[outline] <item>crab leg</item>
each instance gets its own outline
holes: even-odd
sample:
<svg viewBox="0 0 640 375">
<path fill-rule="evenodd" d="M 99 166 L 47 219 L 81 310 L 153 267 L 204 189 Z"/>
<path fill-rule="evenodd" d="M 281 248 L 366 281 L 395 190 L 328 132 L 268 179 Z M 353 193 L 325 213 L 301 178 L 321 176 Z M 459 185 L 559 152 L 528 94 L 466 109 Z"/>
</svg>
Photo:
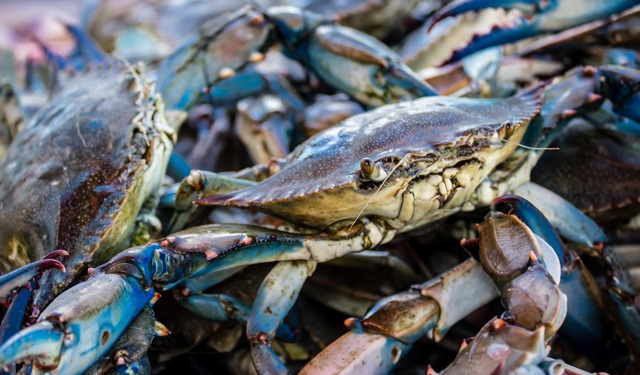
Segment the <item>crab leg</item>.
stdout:
<svg viewBox="0 0 640 375">
<path fill-rule="evenodd" d="M 534 184 L 527 184 L 516 191 L 528 199 L 539 199 L 538 207 L 555 227 L 559 230 L 560 234 L 568 238 L 572 236 L 571 240 L 583 247 L 591 250 L 603 264 L 608 274 L 605 296 L 614 307 L 614 321 L 620 326 L 620 330 L 624 333 L 626 342 L 634 356 L 640 356 L 640 313 L 632 301 L 636 294 L 631 278 L 618 256 L 606 243 L 606 237 L 593 221 L 577 209 L 569 214 L 571 219 L 574 223 L 588 223 L 588 226 L 579 224 L 571 228 L 574 231 L 567 231 L 566 219 L 565 213 L 561 214 L 565 206 L 570 204 L 554 193 Z M 555 202 L 566 202 L 562 205 Z"/>
<path fill-rule="evenodd" d="M 498 296 L 490 278 L 486 275 L 477 261 L 470 259 L 434 279 L 414 287 L 409 291 L 394 295 L 381 300 L 361 319 L 349 319 L 346 323 L 353 329 L 326 348 L 306 365 L 301 374 L 325 373 L 332 374 L 366 373 L 371 374 L 387 374 L 416 340 L 425 335 L 432 337 L 437 341 L 443 337 L 451 326 L 474 310 Z"/>
<path fill-rule="evenodd" d="M 24 314 L 32 297 L 32 291 L 35 287 L 35 282 L 32 281 L 28 286 L 19 290 L 11 302 L 0 325 L 0 343 L 4 343 L 9 338 L 19 331 L 22 325 Z"/>
<path fill-rule="evenodd" d="M 259 373 L 271 374 L 276 373 L 287 375 L 288 371 L 271 348 L 271 343 L 278 328 L 294 304 L 305 280 L 314 272 L 317 263 L 314 259 L 305 261 L 287 261 L 279 262 L 271 271 L 262 283 L 247 324 L 247 336 L 251 343 L 252 359 L 256 368 Z"/>
<path fill-rule="evenodd" d="M 568 311 L 565 322 L 560 331 L 566 337 L 575 345 L 580 348 L 592 358 L 598 354 L 604 341 L 605 329 L 603 324 L 605 316 L 604 307 L 604 299 L 593 276 L 586 268 L 579 256 L 573 252 L 567 251 L 549 222 L 536 207 L 521 197 L 513 195 L 501 197 L 494 201 L 497 206 L 504 205 L 508 206 L 510 214 L 514 214 L 524 222 L 533 231 L 544 239 L 556 253 L 562 270 L 560 288 L 571 299 L 571 307 Z M 580 224 L 585 220 L 573 219 L 566 219 L 572 223 Z"/>
<path fill-rule="evenodd" d="M 546 355 L 545 343 L 554 335 L 562 323 L 566 314 L 566 297 L 558 288 L 559 276 L 549 272 L 539 258 L 552 258 L 556 254 L 544 254 L 540 246 L 540 242 L 526 226 L 513 215 L 491 216 L 478 226 L 479 240 L 462 241 L 462 245 L 479 259 L 484 269 L 494 281 L 502 300 L 508 311 L 505 318 L 495 318 L 484 326 L 471 344 L 463 347 L 454 362 L 445 369 L 442 373 L 496 373 L 507 374 L 522 366 L 539 363 Z M 547 263 L 552 259 L 545 259 Z"/>
<path fill-rule="evenodd" d="M 8 298 L 12 290 L 21 286 L 26 285 L 16 295 L 2 320 L 0 327 L 0 343 L 4 342 L 10 337 L 19 331 L 23 321 L 25 312 L 36 285 L 35 281 L 43 271 L 55 268 L 65 273 L 65 266 L 59 261 L 53 258 L 64 256 L 69 256 L 68 252 L 64 250 L 57 250 L 48 254 L 42 259 L 20 268 L 4 275 L 0 276 L 0 300 L 4 300 Z"/>
<path fill-rule="evenodd" d="M 298 60 L 302 61 L 315 73 L 332 86 L 348 94 L 363 103 L 374 106 L 427 96 L 437 95 L 436 91 L 429 85 L 418 77 L 412 70 L 402 63 L 400 57 L 390 48 L 375 38 L 351 28 L 335 24 L 313 13 L 292 7 L 271 7 L 264 12 L 266 18 L 272 21 L 278 34 L 282 36 L 288 53 Z"/>
<path fill-rule="evenodd" d="M 304 112 L 305 105 L 288 81 L 278 74 L 266 74 L 255 72 L 244 72 L 222 80 L 211 87 L 207 95 L 210 102 L 217 106 L 234 106 L 242 99 L 268 92 L 272 92 L 280 98 L 289 106 L 299 112 Z"/>
<path fill-rule="evenodd" d="M 621 12 L 638 3 L 637 0 L 619 0 L 603 2 L 594 0 L 585 2 L 576 8 L 573 1 L 563 0 L 545 2 L 537 0 L 520 0 L 498 1 L 476 0 L 459 0 L 450 3 L 438 11 L 432 18 L 429 29 L 442 19 L 471 11 L 480 11 L 487 8 L 496 7 L 512 10 L 517 10 L 523 13 L 518 21 L 506 26 L 501 26 L 487 34 L 475 37 L 471 43 L 464 48 L 455 52 L 452 60 L 456 61 L 474 52 L 490 47 L 514 42 L 543 33 L 561 31 Z"/>
<path fill-rule="evenodd" d="M 214 19 L 204 25 L 194 38 L 190 38 L 160 65 L 159 70 L 158 87 L 168 108 L 173 109 L 188 110 L 203 98 L 203 90 L 210 88 L 222 79 L 231 75 L 251 61 L 266 44 L 271 28 L 265 21 L 263 16 L 246 6 L 226 16 Z"/>
<path fill-rule="evenodd" d="M 153 289 L 141 288 L 134 277 L 108 273 L 100 273 L 95 277 L 73 287 L 53 301 L 42 313 L 37 323 L 13 336 L 0 347 L 0 364 L 4 365 L 11 364 L 26 358 L 33 358 L 35 368 L 48 369 L 63 364 L 59 369 L 59 374 L 84 372 L 101 355 L 109 349 L 137 314 L 153 297 Z"/>
<path fill-rule="evenodd" d="M 59 329 L 53 322 L 45 321 L 38 324 L 23 329 L 18 335 L 14 335 L 2 345 L 2 351 L 0 355 L 0 366 L 6 366 L 30 358 L 37 358 L 44 366 L 56 361 L 55 357 L 51 357 L 51 353 L 59 353 L 62 348 L 64 337 L 64 332 Z"/>
<path fill-rule="evenodd" d="M 192 202 L 207 196 L 222 194 L 255 185 L 255 182 L 212 172 L 197 170 L 191 170 L 188 176 L 182 180 L 175 195 L 175 212 L 169 225 L 169 232 L 174 232 L 183 228 L 191 214 L 196 211 L 197 207 Z"/>
</svg>

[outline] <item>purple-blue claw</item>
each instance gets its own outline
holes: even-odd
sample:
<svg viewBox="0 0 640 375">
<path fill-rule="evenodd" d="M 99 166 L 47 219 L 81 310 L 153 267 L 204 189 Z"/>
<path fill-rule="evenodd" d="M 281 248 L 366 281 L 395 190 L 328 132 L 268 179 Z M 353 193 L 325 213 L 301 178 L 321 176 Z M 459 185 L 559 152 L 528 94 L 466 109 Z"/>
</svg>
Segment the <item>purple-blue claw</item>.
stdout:
<svg viewBox="0 0 640 375">
<path fill-rule="evenodd" d="M 0 277 L 0 301 L 5 300 L 15 288 L 25 285 L 32 279 L 40 274 L 44 271 L 51 269 L 57 269 L 63 272 L 66 271 L 65 266 L 59 261 L 52 258 L 57 258 L 61 256 L 65 256 L 70 255 L 64 250 L 56 250 L 46 256 L 42 259 L 17 269 Z"/>
<path fill-rule="evenodd" d="M 55 365 L 58 356 L 61 350 L 64 339 L 64 332 L 52 322 L 48 321 L 43 321 L 24 329 L 20 333 L 13 336 L 2 345 L 0 352 L 0 366 L 4 367 L 11 364 L 20 362 L 26 359 L 37 358 L 38 363 L 45 367 Z"/>
<path fill-rule="evenodd" d="M 456 61 L 479 50 L 494 46 L 513 42 L 544 33 L 561 31 L 603 18 L 623 11 L 638 3 L 638 0 L 619 0 L 596 2 L 589 2 L 579 7 L 575 7 L 574 2 L 569 0 L 546 1 L 542 0 L 509 0 L 505 1 L 485 0 L 457 0 L 444 7 L 433 16 L 428 27 L 428 31 L 442 19 L 471 11 L 479 11 L 489 8 L 501 8 L 520 11 L 522 15 L 512 22 L 506 25 L 497 25 L 490 33 L 476 36 L 470 44 L 455 53 L 451 60 Z"/>
</svg>

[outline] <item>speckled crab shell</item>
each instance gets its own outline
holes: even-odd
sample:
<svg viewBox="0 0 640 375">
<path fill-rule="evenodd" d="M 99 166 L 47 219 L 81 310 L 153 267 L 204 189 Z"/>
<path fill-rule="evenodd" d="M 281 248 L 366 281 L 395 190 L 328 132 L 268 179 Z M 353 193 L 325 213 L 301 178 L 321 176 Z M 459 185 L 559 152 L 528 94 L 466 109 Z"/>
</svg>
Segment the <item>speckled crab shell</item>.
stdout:
<svg viewBox="0 0 640 375">
<path fill-rule="evenodd" d="M 145 82 L 139 69 L 121 63 L 90 69 L 86 72 L 73 74 L 65 80 L 60 90 L 34 117 L 25 129 L 17 135 L 0 164 L 0 244 L 3 250 L 0 259 L 0 271 L 6 271 L 33 261 L 56 249 L 67 249 L 72 255 L 65 261 L 69 278 L 88 262 L 108 259 L 128 245 L 136 216 L 146 199 L 157 192 L 172 148 L 171 131 L 166 122 L 161 102 L 155 95 L 152 86 Z"/>
<path fill-rule="evenodd" d="M 475 189 L 497 165 L 512 153 L 525 131 L 530 119 L 540 111 L 541 87 L 536 87 L 512 98 L 504 99 L 482 99 L 439 97 L 429 97 L 399 104 L 385 106 L 351 118 L 311 138 L 297 148 L 289 156 L 287 165 L 277 174 L 252 187 L 202 200 L 200 204 L 253 208 L 285 219 L 296 224 L 316 228 L 324 228 L 340 221 L 353 221 L 358 217 L 373 215 L 385 219 L 388 223 L 402 231 L 430 222 L 459 210 L 472 200 Z M 360 169 L 363 159 L 370 159 L 378 175 L 388 176 L 384 179 L 370 177 Z"/>
</svg>

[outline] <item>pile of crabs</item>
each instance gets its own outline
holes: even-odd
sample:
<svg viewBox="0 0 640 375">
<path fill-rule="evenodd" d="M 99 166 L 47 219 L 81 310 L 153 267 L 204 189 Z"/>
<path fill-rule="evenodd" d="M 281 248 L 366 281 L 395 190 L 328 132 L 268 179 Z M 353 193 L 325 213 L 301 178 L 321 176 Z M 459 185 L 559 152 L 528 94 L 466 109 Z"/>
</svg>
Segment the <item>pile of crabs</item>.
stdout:
<svg viewBox="0 0 640 375">
<path fill-rule="evenodd" d="M 5 373 L 99 374 L 111 373 L 366 374 L 587 374 L 598 370 L 618 374 L 640 373 L 640 317 L 637 297 L 640 231 L 640 1 L 426 1 L 410 0 L 209 2 L 200 0 L 147 2 L 87 1 L 77 23 L 60 22 L 75 48 L 63 54 L 41 40 L 42 59 L 12 64 L 11 49 L 0 55 L 0 291 L 3 318 L 0 327 L 0 366 Z"/>
</svg>

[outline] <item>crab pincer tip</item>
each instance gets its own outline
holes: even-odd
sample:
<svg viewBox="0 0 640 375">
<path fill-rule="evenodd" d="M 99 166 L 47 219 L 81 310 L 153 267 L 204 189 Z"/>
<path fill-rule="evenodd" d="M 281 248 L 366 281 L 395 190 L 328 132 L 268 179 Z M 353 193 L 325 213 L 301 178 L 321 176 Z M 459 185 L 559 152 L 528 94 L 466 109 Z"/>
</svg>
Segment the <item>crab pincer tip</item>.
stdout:
<svg viewBox="0 0 640 375">
<path fill-rule="evenodd" d="M 156 336 L 161 337 L 167 336 L 171 334 L 171 331 L 163 324 L 158 321 L 154 321 L 154 329 Z"/>
<path fill-rule="evenodd" d="M 66 272 L 66 268 L 65 268 L 64 264 L 57 260 L 53 259 L 44 259 L 39 262 L 38 266 L 38 270 L 41 272 L 47 270 L 54 269 L 54 268 L 59 270 L 63 272 Z"/>
<path fill-rule="evenodd" d="M 351 317 L 346 319 L 345 319 L 343 323 L 346 328 L 351 329 L 355 328 L 358 324 L 360 319 Z"/>
<path fill-rule="evenodd" d="M 428 365 L 426 372 L 426 375 L 438 375 L 438 373 L 430 366 L 432 365 Z"/>
<path fill-rule="evenodd" d="M 491 207 L 497 211 L 507 214 L 511 214 L 517 207 L 519 203 L 522 198 L 512 194 L 504 195 L 499 197 L 495 199 L 491 202 Z"/>
<path fill-rule="evenodd" d="M 69 252 L 63 249 L 59 249 L 51 252 L 44 256 L 42 259 L 56 259 L 64 256 L 68 256 L 69 254 Z"/>
</svg>

